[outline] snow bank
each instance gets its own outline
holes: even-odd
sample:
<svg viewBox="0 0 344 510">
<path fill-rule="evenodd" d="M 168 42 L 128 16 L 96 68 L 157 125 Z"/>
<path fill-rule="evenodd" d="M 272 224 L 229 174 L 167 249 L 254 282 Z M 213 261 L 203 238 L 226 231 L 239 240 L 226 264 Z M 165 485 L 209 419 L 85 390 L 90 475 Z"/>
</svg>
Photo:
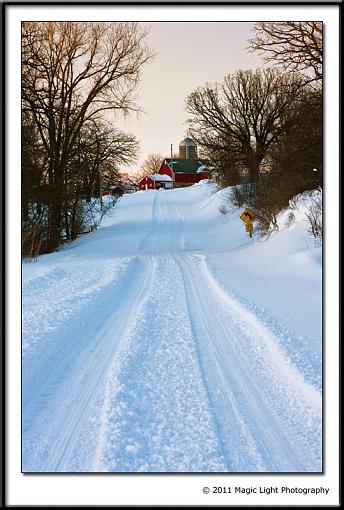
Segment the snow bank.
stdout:
<svg viewBox="0 0 344 510">
<path fill-rule="evenodd" d="M 277 218 L 279 230 L 266 237 L 260 237 L 255 232 L 251 241 L 245 230 L 244 223 L 239 219 L 242 209 L 234 207 L 228 202 L 228 188 L 218 192 L 210 199 L 204 201 L 205 207 L 214 211 L 219 210 L 218 218 L 222 214 L 222 227 L 218 226 L 216 235 L 218 252 L 209 254 L 209 261 L 220 270 L 225 286 L 238 293 L 252 303 L 259 303 L 271 317 L 282 321 L 302 337 L 306 336 L 315 340 L 319 350 L 322 328 L 322 304 L 321 300 L 322 284 L 322 243 L 311 235 L 307 215 L 315 197 L 321 198 L 321 191 L 307 192 L 296 197 L 291 201 L 289 207 L 280 213 Z"/>
</svg>

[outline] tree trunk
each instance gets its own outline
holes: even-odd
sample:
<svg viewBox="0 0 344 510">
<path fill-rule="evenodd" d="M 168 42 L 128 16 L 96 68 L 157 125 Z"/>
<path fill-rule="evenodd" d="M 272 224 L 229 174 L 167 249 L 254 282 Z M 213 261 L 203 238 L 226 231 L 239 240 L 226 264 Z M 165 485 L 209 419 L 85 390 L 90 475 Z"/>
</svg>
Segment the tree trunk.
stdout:
<svg viewBox="0 0 344 510">
<path fill-rule="evenodd" d="M 66 237 L 67 241 L 70 240 L 70 236 L 69 219 L 68 213 L 69 212 L 65 211 L 65 223 Z"/>
<path fill-rule="evenodd" d="M 54 251 L 60 245 L 61 239 L 60 233 L 61 225 L 61 218 L 62 210 L 61 201 L 55 196 L 51 204 L 49 214 L 50 214 L 49 223 L 49 234 L 48 247 L 49 251 Z"/>
<path fill-rule="evenodd" d="M 70 234 L 71 240 L 75 240 L 77 237 L 79 233 L 78 216 L 77 218 L 78 210 L 78 200 L 79 202 L 78 194 L 76 194 L 73 205 L 71 221 L 71 232 Z"/>
<path fill-rule="evenodd" d="M 29 217 L 29 202 L 27 197 L 23 192 L 22 197 L 22 218 L 23 222 L 27 222 L 27 221 Z"/>
<path fill-rule="evenodd" d="M 50 251 L 54 251 L 60 245 L 61 241 L 62 209 L 62 185 L 63 179 L 57 177 L 51 191 L 52 195 L 50 199 L 49 222 L 49 231 L 48 248 Z M 59 168 L 59 175 L 61 175 Z M 57 173 L 55 171 L 55 176 Z"/>
</svg>

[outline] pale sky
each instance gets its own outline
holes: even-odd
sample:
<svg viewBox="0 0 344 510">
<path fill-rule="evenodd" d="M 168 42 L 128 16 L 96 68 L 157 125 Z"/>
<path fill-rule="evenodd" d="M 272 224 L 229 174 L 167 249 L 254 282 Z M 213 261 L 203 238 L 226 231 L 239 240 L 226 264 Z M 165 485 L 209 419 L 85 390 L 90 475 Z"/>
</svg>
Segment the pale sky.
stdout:
<svg viewBox="0 0 344 510">
<path fill-rule="evenodd" d="M 186 121 L 189 115 L 184 108 L 186 97 L 196 88 L 208 82 L 221 81 L 225 75 L 240 69 L 254 69 L 263 65 L 263 59 L 257 54 L 247 52 L 248 39 L 252 34 L 253 23 L 241 22 L 155 22 L 143 24 L 152 28 L 147 43 L 157 54 L 155 60 L 144 68 L 138 99 L 138 103 L 146 112 L 138 117 L 132 115 L 129 120 L 121 121 L 119 127 L 134 134 L 140 142 L 140 158 L 132 168 L 139 168 L 149 153 L 160 153 L 167 158 L 170 154 L 170 145 L 173 144 L 173 150 L 177 152 L 180 141 L 185 137 L 187 128 Z"/>
</svg>

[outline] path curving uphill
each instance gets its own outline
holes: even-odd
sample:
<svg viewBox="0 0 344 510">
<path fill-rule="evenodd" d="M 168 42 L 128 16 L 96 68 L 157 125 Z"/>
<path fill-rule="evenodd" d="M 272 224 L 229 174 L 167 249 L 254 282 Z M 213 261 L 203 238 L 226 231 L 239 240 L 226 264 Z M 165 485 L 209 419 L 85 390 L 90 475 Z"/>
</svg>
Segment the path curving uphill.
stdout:
<svg viewBox="0 0 344 510">
<path fill-rule="evenodd" d="M 305 379 L 282 350 L 279 338 L 250 311 L 228 294 L 208 269 L 206 256 L 187 250 L 186 213 L 176 191 L 151 192 L 151 214 L 135 254 L 122 260 L 122 270 L 106 284 L 100 294 L 93 293 L 88 305 L 91 309 L 101 300 L 96 320 L 86 320 L 69 340 L 61 343 L 54 356 L 46 356 L 30 370 L 30 356 L 22 361 L 25 385 L 23 395 L 23 470 L 50 472 L 76 471 L 85 472 L 321 472 L 321 394 Z"/>
</svg>

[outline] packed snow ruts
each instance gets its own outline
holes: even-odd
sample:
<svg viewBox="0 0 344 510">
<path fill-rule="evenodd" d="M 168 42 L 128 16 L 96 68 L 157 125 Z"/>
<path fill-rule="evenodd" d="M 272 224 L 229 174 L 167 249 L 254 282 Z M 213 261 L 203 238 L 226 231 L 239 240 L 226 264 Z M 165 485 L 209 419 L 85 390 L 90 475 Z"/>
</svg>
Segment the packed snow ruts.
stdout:
<svg viewBox="0 0 344 510">
<path fill-rule="evenodd" d="M 290 359 L 277 330 L 264 323 L 214 279 L 206 258 L 225 249 L 226 243 L 230 251 L 248 249 L 238 223 L 226 221 L 214 212 L 214 190 L 210 184 L 183 190 L 139 193 L 123 198 L 114 218 L 106 218 L 102 228 L 58 253 L 41 257 L 36 266 L 25 267 L 23 286 L 24 293 L 23 366 L 23 471 L 200 472 L 321 471 L 321 394 L 305 376 Z M 80 267 L 89 269 L 89 276 L 96 273 L 106 260 L 99 289 L 90 278 L 83 282 Z M 71 314 L 68 311 L 68 281 L 61 272 L 66 271 L 73 282 L 70 289 Z M 232 238 L 227 240 L 217 234 L 232 225 Z M 50 322 L 48 310 L 43 307 L 44 300 L 50 304 L 55 323 Z M 53 302 L 57 292 L 57 304 L 64 303 L 60 314 Z M 42 291 L 36 307 L 34 295 Z"/>
</svg>

